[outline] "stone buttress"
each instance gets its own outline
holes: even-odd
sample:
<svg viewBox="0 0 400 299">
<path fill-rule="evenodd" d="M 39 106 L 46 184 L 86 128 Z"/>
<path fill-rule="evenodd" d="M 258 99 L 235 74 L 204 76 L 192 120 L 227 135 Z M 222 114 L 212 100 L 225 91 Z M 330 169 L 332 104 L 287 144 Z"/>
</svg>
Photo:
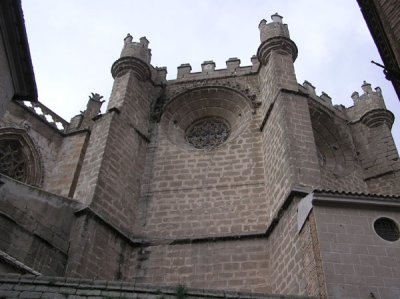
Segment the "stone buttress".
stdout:
<svg viewBox="0 0 400 299">
<path fill-rule="evenodd" d="M 114 85 L 106 113 L 96 118 L 93 123 L 91 135 L 74 196 L 75 199 L 83 203 L 88 207 L 77 213 L 78 217 L 70 240 L 71 246 L 67 275 L 71 275 L 84 277 L 96 275 L 98 271 L 109 272 L 110 278 L 116 277 L 123 278 L 127 270 L 121 269 L 120 259 L 124 260 L 124 252 L 127 240 L 114 239 L 115 229 L 121 234 L 129 236 L 138 216 L 138 202 L 147 146 L 149 142 L 149 118 L 151 106 L 160 93 L 161 86 L 157 71 L 150 65 L 151 54 L 146 37 L 142 37 L 139 42 L 132 42 L 132 36 L 128 35 L 124 41 L 124 46 L 120 57 L 113 65 L 111 71 L 114 78 Z M 103 227 L 101 231 L 97 226 Z"/>
</svg>

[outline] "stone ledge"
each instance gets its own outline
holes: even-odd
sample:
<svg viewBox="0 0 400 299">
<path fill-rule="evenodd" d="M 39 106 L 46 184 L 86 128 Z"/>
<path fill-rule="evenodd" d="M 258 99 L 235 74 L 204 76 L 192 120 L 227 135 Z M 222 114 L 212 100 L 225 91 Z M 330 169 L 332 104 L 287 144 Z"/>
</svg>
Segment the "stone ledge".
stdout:
<svg viewBox="0 0 400 299">
<path fill-rule="evenodd" d="M 30 293 L 35 298 L 93 298 L 105 298 L 116 295 L 120 298 L 150 298 L 176 298 L 177 288 L 180 286 L 164 286 L 137 284 L 127 282 L 115 281 L 94 280 L 43 276 L 37 277 L 30 275 L 8 275 L 0 274 L 0 296 L 10 296 L 16 298 L 23 298 Z M 210 290 L 191 288 L 185 288 L 186 298 L 244 298 L 248 299 L 252 298 L 269 299 L 304 299 L 313 297 L 290 295 L 283 295 L 256 293 L 243 293 L 235 291 L 214 290 Z"/>
</svg>

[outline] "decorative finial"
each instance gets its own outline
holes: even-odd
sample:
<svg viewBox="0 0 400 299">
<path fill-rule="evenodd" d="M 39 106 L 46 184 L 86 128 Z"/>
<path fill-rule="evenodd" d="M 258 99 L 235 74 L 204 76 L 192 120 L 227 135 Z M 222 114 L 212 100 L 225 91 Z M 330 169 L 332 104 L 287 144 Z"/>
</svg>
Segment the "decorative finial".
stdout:
<svg viewBox="0 0 400 299">
<path fill-rule="evenodd" d="M 145 48 L 149 48 L 148 47 L 149 42 L 145 36 L 143 37 L 141 37 L 140 40 L 140 44 L 142 44 Z"/>
<path fill-rule="evenodd" d="M 370 83 L 367 83 L 364 79 L 363 84 L 361 87 L 365 94 L 366 93 L 368 94 L 372 92 L 372 88 Z"/>
<path fill-rule="evenodd" d="M 130 43 L 132 42 L 133 38 L 130 34 L 129 32 L 125 38 L 124 37 L 124 42 L 125 44 Z"/>
<path fill-rule="evenodd" d="M 359 93 L 355 91 L 355 93 L 354 91 L 351 95 L 351 97 L 354 103 L 358 102 L 359 100 Z"/>
<path fill-rule="evenodd" d="M 273 14 L 271 17 L 272 21 L 276 23 L 281 23 L 282 25 L 282 19 L 284 18 L 277 13 Z"/>
<path fill-rule="evenodd" d="M 268 22 L 264 19 L 262 19 L 259 24 L 258 28 L 260 29 L 260 28 L 265 26 L 267 23 Z"/>
<path fill-rule="evenodd" d="M 104 102 L 104 100 L 102 101 L 100 100 L 104 97 L 97 93 L 93 93 L 93 91 L 89 97 L 89 100 L 97 101 L 98 102 L 102 102 L 100 103 Z"/>
</svg>

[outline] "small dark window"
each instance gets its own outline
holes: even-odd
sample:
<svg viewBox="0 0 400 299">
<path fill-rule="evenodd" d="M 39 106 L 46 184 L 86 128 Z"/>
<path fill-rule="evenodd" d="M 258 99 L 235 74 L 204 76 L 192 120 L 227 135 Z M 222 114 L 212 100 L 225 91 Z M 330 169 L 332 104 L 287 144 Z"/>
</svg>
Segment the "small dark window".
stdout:
<svg viewBox="0 0 400 299">
<path fill-rule="evenodd" d="M 390 241 L 395 241 L 399 240 L 400 236 L 400 233 L 399 228 L 396 222 L 391 219 L 384 217 L 377 219 L 374 223 L 374 227 L 375 231 L 379 236 L 385 240 Z"/>
</svg>

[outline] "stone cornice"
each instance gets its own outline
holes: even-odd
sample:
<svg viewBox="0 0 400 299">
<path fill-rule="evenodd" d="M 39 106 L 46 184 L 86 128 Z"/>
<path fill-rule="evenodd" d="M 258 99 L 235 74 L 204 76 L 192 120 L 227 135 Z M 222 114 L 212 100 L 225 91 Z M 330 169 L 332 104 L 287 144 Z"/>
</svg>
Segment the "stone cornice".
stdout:
<svg viewBox="0 0 400 299">
<path fill-rule="evenodd" d="M 26 32 L 21 4 L 21 2 L 17 0 L 2 0 L 0 3 L 0 28 L 2 39 L 0 42 L 4 43 L 5 50 L 9 66 L 11 76 L 14 88 L 14 95 L 13 99 L 18 100 L 37 101 L 38 96 L 31 58 L 30 54 L 28 41 Z"/>
<path fill-rule="evenodd" d="M 320 191 L 318 190 L 313 193 L 312 205 L 317 206 L 330 206 L 347 207 L 351 207 L 381 209 L 400 210 L 400 196 L 395 196 L 371 194 L 355 193 L 346 192 L 330 191 Z"/>
<path fill-rule="evenodd" d="M 296 59 L 298 54 L 298 50 L 296 44 L 290 39 L 286 37 L 280 36 L 276 36 L 278 37 L 273 37 L 268 39 L 261 44 L 258 49 L 257 54 L 258 59 L 262 65 L 267 65 L 272 52 L 276 52 L 292 56 L 293 63 Z"/>
<path fill-rule="evenodd" d="M 131 56 L 127 57 L 122 57 L 115 61 L 113 65 L 112 66 L 111 71 L 113 78 L 119 77 L 129 71 L 133 71 L 135 75 L 139 80 L 143 81 L 150 80 L 151 78 L 151 72 L 149 67 L 146 63 L 139 59 L 135 57 L 129 57 Z"/>
</svg>

